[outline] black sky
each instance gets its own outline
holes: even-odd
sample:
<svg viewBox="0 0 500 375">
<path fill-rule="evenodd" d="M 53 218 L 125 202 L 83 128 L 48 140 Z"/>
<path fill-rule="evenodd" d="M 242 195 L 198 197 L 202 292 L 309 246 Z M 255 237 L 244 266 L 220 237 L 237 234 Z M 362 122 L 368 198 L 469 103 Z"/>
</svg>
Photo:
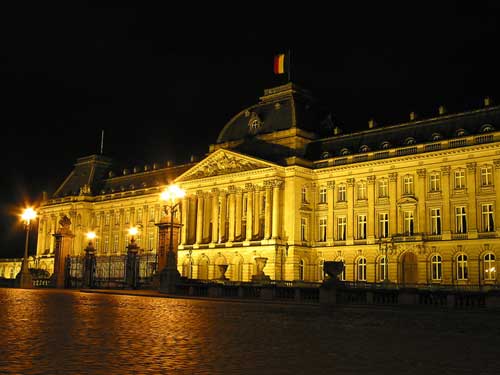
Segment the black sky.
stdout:
<svg viewBox="0 0 500 375">
<path fill-rule="evenodd" d="M 445 105 L 450 113 L 480 107 L 484 96 L 490 96 L 500 103 L 499 2 L 435 2 L 365 3 L 356 2 L 340 6 L 333 2 L 301 2 L 295 7 L 282 1 L 276 9 L 253 2 L 237 2 L 232 5 L 186 3 L 185 7 L 173 7 L 170 2 L 122 8 L 107 8 L 91 3 L 63 2 L 55 4 L 17 2 L 12 6 L 0 5 L 0 120 L 3 142 L 0 234 L 3 240 L 0 257 L 19 255 L 23 252 L 23 230 L 14 211 L 26 202 L 36 202 L 44 191 L 53 192 L 71 170 L 77 158 L 98 152 L 101 129 L 105 130 L 104 153 L 114 159 L 119 167 L 171 160 L 183 163 L 193 154 L 202 156 L 228 120 L 239 111 L 256 102 L 264 89 L 283 83 L 283 77 L 274 76 L 272 70 L 273 54 L 292 49 L 292 80 L 310 90 L 330 108 L 337 122 L 345 131 L 366 128 L 367 120 L 373 116 L 381 125 L 406 121 L 409 111 L 416 111 L 421 118 L 435 114 L 439 105 Z"/>
</svg>

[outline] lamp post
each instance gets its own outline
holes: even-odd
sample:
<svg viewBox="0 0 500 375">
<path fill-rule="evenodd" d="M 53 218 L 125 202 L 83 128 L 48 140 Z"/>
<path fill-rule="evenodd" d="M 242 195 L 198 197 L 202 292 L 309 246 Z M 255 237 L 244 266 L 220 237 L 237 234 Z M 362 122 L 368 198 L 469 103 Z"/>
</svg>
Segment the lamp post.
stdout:
<svg viewBox="0 0 500 375">
<path fill-rule="evenodd" d="M 160 288 L 164 289 L 168 292 L 172 292 L 175 290 L 175 286 L 180 276 L 177 267 L 177 258 L 174 249 L 174 218 L 179 208 L 180 201 L 185 195 L 185 191 L 178 186 L 174 184 L 168 186 L 160 195 L 160 199 L 164 204 L 164 208 L 166 216 L 170 215 L 169 232 L 169 241 L 166 259 L 166 266 L 162 269 L 158 268 L 161 273 L 160 278 Z M 165 243 L 160 243 L 160 256 L 158 260 L 160 266 L 164 266 L 160 262 L 160 257 L 164 257 Z M 161 231 L 162 226 L 159 227 Z"/>
<path fill-rule="evenodd" d="M 96 238 L 96 233 L 92 231 L 86 232 L 86 237 L 88 241 L 88 246 L 84 249 L 85 253 L 84 264 L 84 270 L 83 275 L 84 277 L 83 286 L 87 288 L 92 288 L 94 283 L 95 258 L 95 249 L 92 241 Z"/>
<path fill-rule="evenodd" d="M 126 281 L 129 286 L 133 289 L 137 288 L 138 274 L 138 270 L 137 255 L 139 247 L 135 242 L 134 236 L 138 234 L 138 227 L 132 227 L 128 229 L 128 233 L 130 236 L 130 243 L 127 247 L 127 254 Z"/>
<path fill-rule="evenodd" d="M 24 221 L 26 232 L 24 255 L 22 264 L 21 268 L 20 287 L 23 288 L 32 288 L 32 279 L 31 274 L 29 270 L 28 257 L 28 250 L 29 236 L 30 226 L 31 220 L 35 219 L 37 215 L 36 211 L 31 207 L 27 207 L 23 212 L 21 216 L 22 220 Z"/>
</svg>

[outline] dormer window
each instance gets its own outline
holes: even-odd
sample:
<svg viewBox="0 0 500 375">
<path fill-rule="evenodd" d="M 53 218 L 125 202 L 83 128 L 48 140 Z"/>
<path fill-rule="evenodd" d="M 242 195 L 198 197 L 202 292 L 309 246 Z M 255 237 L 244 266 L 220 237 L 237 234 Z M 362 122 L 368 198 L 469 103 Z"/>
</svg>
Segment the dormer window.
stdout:
<svg viewBox="0 0 500 375">
<path fill-rule="evenodd" d="M 491 132 L 495 130 L 494 126 L 490 124 L 485 124 L 481 126 L 479 131 L 480 133 L 484 133 Z"/>
<path fill-rule="evenodd" d="M 326 159 L 330 157 L 330 153 L 327 151 L 326 151 L 322 153 L 321 156 L 322 159 Z"/>
<path fill-rule="evenodd" d="M 340 155 L 345 156 L 350 154 L 350 150 L 347 148 L 343 148 L 342 150 L 341 148 Z"/>
<path fill-rule="evenodd" d="M 434 141 L 438 141 L 442 139 L 442 138 L 441 134 L 437 133 L 433 133 L 431 136 L 431 140 Z"/>
<path fill-rule="evenodd" d="M 362 145 L 359 150 L 359 152 L 363 153 L 367 152 L 371 151 L 370 150 L 369 146 L 365 145 Z"/>
<path fill-rule="evenodd" d="M 416 138 L 411 137 L 407 137 L 404 142 L 405 145 L 413 145 L 417 143 L 415 139 Z"/>
<path fill-rule="evenodd" d="M 391 143 L 388 141 L 383 141 L 380 146 L 381 149 L 387 149 L 391 148 Z"/>
<path fill-rule="evenodd" d="M 467 133 L 466 133 L 465 129 L 461 128 L 456 131 L 456 135 L 457 137 L 461 137 L 466 136 Z"/>
</svg>

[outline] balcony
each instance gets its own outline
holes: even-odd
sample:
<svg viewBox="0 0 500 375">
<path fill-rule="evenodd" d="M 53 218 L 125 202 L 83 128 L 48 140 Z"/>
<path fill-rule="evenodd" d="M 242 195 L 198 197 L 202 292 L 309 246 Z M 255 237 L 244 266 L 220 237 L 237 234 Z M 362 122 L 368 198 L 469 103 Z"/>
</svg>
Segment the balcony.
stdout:
<svg viewBox="0 0 500 375">
<path fill-rule="evenodd" d="M 411 235 L 407 234 L 397 234 L 394 236 L 393 237 L 393 241 L 396 242 L 413 242 L 422 241 L 423 239 L 423 235 L 420 233 L 415 233 Z"/>
</svg>

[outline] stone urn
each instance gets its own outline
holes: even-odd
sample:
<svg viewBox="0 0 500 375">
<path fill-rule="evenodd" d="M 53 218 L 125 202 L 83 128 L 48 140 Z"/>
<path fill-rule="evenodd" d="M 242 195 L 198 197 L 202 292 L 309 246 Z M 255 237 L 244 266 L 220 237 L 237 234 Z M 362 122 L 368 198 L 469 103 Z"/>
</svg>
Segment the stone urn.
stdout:
<svg viewBox="0 0 500 375">
<path fill-rule="evenodd" d="M 226 264 L 220 264 L 216 266 L 218 267 L 220 274 L 220 276 L 218 280 L 228 280 L 228 278 L 224 276 L 228 268 L 228 265 Z"/>
<path fill-rule="evenodd" d="M 339 281 L 339 275 L 343 272 L 344 268 L 344 262 L 340 261 L 325 261 L 323 265 L 323 268 L 326 273 L 329 277 L 330 278 L 324 281 Z"/>
<path fill-rule="evenodd" d="M 256 282 L 265 281 L 270 281 L 270 277 L 266 275 L 265 274 L 263 270 L 264 269 L 268 259 L 267 257 L 256 257 L 254 259 L 256 263 L 256 274 L 252 276 L 252 281 L 258 281 Z"/>
</svg>

